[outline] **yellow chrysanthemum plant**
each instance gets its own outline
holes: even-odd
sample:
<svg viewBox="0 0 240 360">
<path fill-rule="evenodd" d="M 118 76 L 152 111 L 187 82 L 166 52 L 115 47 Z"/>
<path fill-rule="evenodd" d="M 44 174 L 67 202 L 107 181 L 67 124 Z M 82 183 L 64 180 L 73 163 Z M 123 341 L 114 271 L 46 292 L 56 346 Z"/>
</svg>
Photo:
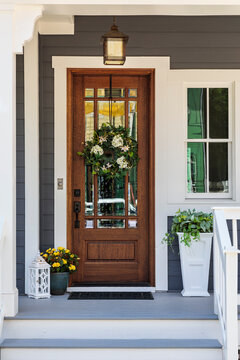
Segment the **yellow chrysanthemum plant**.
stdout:
<svg viewBox="0 0 240 360">
<path fill-rule="evenodd" d="M 44 254 L 42 251 L 41 255 L 50 266 L 51 264 L 51 269 L 50 269 L 52 273 L 61 272 L 67 272 L 71 273 L 75 272 L 79 263 L 78 262 L 79 258 L 78 255 L 72 253 L 70 250 L 63 247 L 58 247 L 57 249 L 53 248 L 48 248 Z"/>
</svg>

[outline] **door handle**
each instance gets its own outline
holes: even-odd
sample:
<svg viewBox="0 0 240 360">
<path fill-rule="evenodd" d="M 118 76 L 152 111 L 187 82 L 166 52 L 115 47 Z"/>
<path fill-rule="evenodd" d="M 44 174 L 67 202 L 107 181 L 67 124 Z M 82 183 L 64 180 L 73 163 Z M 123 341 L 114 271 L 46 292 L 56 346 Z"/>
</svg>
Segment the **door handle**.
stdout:
<svg viewBox="0 0 240 360">
<path fill-rule="evenodd" d="M 79 201 L 75 201 L 74 204 L 74 212 L 77 214 L 79 214 L 81 210 L 81 203 Z"/>
<path fill-rule="evenodd" d="M 74 223 L 74 227 L 77 228 L 81 227 L 80 226 L 80 222 L 78 218 L 78 214 L 80 213 L 81 209 L 81 203 L 79 201 L 75 201 L 74 203 L 73 210 L 75 212 L 76 216 Z"/>
</svg>

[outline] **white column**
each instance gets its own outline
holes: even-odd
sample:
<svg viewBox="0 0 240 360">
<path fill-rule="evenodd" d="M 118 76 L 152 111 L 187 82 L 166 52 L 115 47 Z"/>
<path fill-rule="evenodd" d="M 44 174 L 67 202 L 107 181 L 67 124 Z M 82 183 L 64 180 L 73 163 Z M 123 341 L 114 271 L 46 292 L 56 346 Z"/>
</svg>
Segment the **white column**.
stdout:
<svg viewBox="0 0 240 360">
<path fill-rule="evenodd" d="M 3 272 L 2 288 L 3 310 L 5 315 L 9 316 L 13 316 L 17 313 L 18 307 L 18 292 L 16 286 L 16 113 L 16 73 L 15 56 L 13 48 L 14 14 L 13 9 L 5 7 L 5 9 L 0 9 L 0 47 L 1 51 L 0 82 L 0 216 L 4 217 L 6 221 L 6 239 L 3 245 L 3 249 L 0 256 L 2 256 Z"/>
<path fill-rule="evenodd" d="M 25 113 L 25 291 L 28 295 L 28 267 L 36 255 L 39 248 L 39 98 L 38 75 L 38 33 L 36 28 L 31 41 L 27 42 L 24 47 L 24 91 Z"/>
</svg>

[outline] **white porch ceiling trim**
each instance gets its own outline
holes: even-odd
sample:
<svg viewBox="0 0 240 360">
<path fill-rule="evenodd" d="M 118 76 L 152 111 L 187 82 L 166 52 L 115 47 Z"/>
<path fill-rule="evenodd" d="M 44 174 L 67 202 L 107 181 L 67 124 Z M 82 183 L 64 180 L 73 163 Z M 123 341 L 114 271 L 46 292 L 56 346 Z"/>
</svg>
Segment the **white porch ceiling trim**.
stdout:
<svg viewBox="0 0 240 360">
<path fill-rule="evenodd" d="M 54 145 L 54 162 L 55 166 L 54 173 L 54 207 L 55 211 L 54 220 L 55 227 L 54 236 L 54 247 L 62 246 L 66 248 L 67 240 L 67 194 L 66 190 L 67 172 L 67 72 L 67 68 L 107 68 L 112 69 L 112 67 L 103 65 L 103 61 L 102 57 L 67 57 L 52 57 L 52 65 L 54 69 L 54 136 L 55 140 Z M 169 57 L 127 57 L 126 62 L 122 68 L 155 68 L 155 96 L 156 100 L 155 105 L 155 180 L 156 185 L 155 192 L 155 211 L 156 215 L 155 224 L 155 264 L 156 290 L 167 290 L 168 278 L 167 253 L 167 247 L 160 242 L 165 233 L 167 217 L 160 216 L 162 199 L 161 193 L 161 189 L 167 187 L 166 183 L 167 179 L 161 175 L 161 165 L 164 155 L 161 151 L 162 144 L 165 143 L 167 138 L 164 129 L 167 129 L 164 125 L 167 112 L 167 100 L 166 96 L 167 78 L 170 66 L 170 61 Z M 57 190 L 57 178 L 63 178 L 63 190 Z"/>
</svg>

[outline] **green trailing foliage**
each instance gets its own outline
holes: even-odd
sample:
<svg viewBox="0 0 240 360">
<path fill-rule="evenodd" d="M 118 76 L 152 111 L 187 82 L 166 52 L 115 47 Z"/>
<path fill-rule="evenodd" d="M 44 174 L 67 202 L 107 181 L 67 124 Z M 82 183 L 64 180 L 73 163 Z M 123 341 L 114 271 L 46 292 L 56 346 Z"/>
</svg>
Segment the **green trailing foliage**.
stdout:
<svg viewBox="0 0 240 360">
<path fill-rule="evenodd" d="M 211 233 L 213 230 L 213 217 L 212 213 L 197 212 L 195 209 L 191 210 L 189 209 L 185 211 L 180 211 L 180 208 L 174 215 L 170 233 L 166 233 L 163 239 L 163 243 L 166 243 L 172 247 L 173 242 L 178 232 L 183 234 L 180 240 L 186 246 L 190 247 L 192 241 L 196 241 L 200 240 L 200 233 Z"/>
<path fill-rule="evenodd" d="M 106 176 L 106 178 L 111 179 L 118 178 L 127 174 L 129 170 L 136 166 L 139 160 L 138 153 L 138 142 L 130 136 L 130 130 L 121 126 L 117 127 L 104 123 L 99 130 L 94 131 L 93 139 L 91 141 L 87 141 L 84 145 L 84 150 L 81 152 L 77 152 L 77 154 L 85 159 L 85 164 L 92 167 L 92 173 L 101 176 Z"/>
</svg>

